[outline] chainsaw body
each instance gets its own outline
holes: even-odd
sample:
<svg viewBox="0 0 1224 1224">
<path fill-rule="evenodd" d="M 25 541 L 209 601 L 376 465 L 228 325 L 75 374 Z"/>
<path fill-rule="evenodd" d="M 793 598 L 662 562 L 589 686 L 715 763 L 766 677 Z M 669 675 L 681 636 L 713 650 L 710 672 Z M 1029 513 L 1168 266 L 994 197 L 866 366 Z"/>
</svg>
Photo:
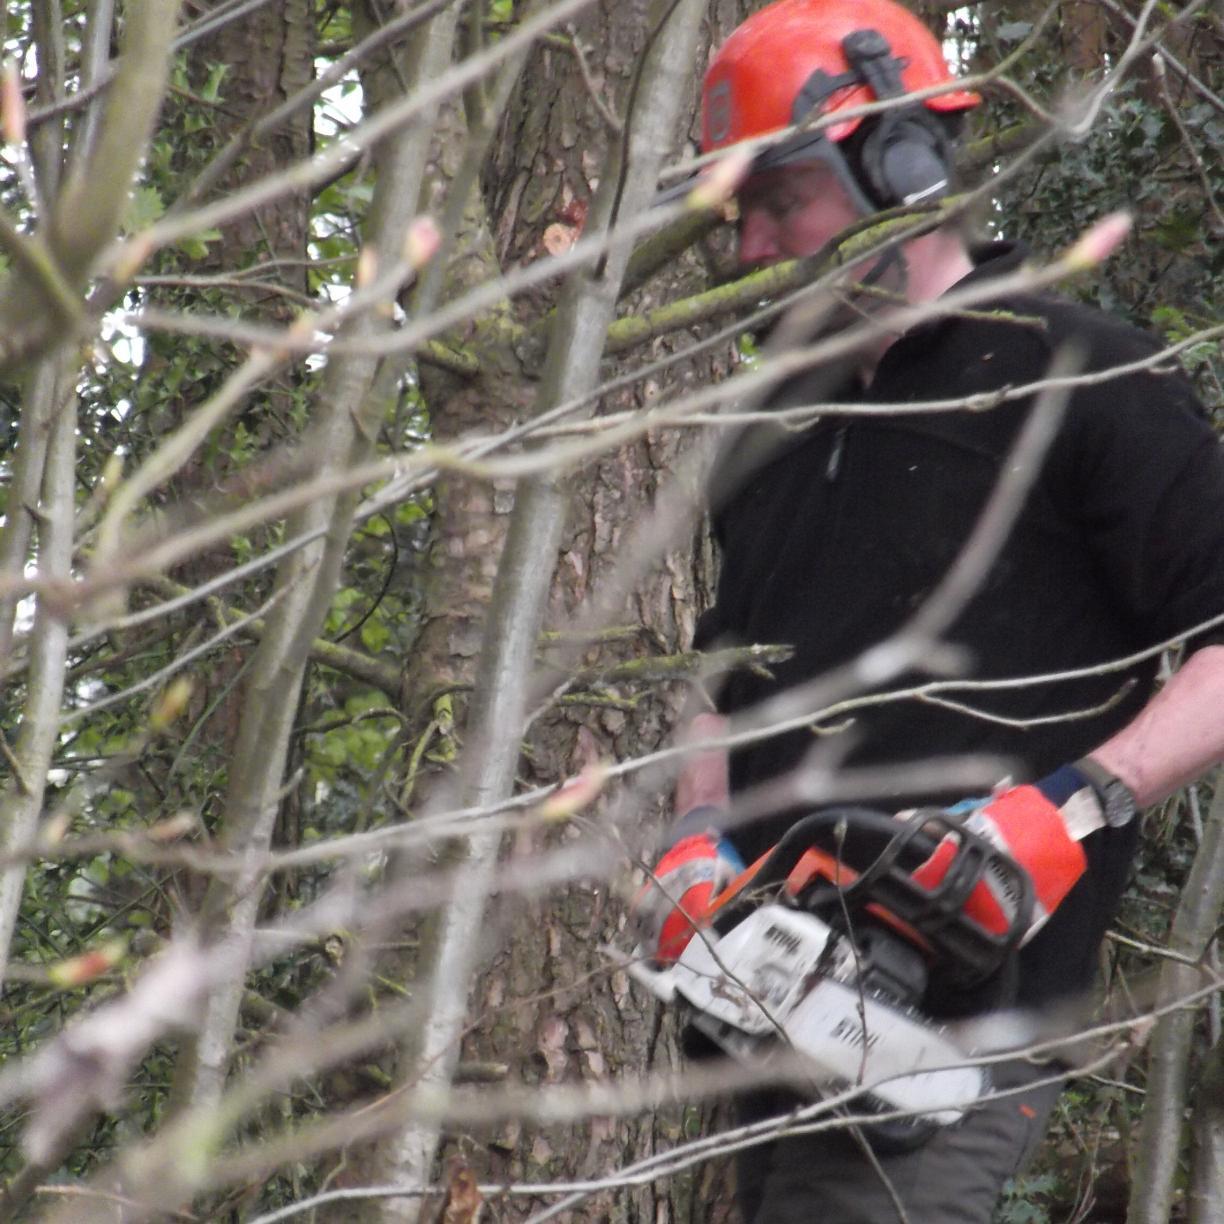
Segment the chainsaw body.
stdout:
<svg viewBox="0 0 1224 1224">
<path fill-rule="evenodd" d="M 820 813 L 801 821 L 771 850 L 726 889 L 675 963 L 659 970 L 638 959 L 631 968 L 634 978 L 681 1011 L 689 1049 L 708 1043 L 743 1063 L 764 1068 L 781 1055 L 801 1054 L 809 1081 L 818 1095 L 859 1090 L 868 1109 L 909 1115 L 909 1135 L 917 1142 L 934 1127 L 955 1123 L 991 1089 L 988 1072 L 919 1008 L 931 978 L 956 986 L 969 987 L 995 975 L 1019 941 L 1032 911 L 1032 887 L 1025 872 L 997 847 L 965 829 L 946 813 L 921 810 L 904 823 L 884 814 L 853 808 Z M 1009 901 L 1007 929 L 987 931 L 965 915 L 965 901 L 984 882 Z M 931 888 L 915 880 L 913 870 L 952 843 L 956 852 L 938 884 Z"/>
</svg>

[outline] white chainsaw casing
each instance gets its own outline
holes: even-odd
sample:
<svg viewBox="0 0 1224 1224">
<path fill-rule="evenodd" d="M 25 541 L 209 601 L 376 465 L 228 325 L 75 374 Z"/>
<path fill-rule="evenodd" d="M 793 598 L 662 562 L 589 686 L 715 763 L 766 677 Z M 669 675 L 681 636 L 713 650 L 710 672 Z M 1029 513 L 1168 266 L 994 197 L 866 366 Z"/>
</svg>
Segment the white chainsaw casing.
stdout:
<svg viewBox="0 0 1224 1224">
<path fill-rule="evenodd" d="M 720 939 L 709 931 L 696 933 L 672 970 L 675 990 L 700 1012 L 751 1035 L 775 1035 L 782 1020 L 796 1008 L 811 985 L 809 980 L 828 949 L 834 960 L 826 969 L 835 978 L 848 970 L 853 976 L 853 957 L 848 949 L 829 948 L 833 933 L 827 925 L 813 916 L 773 904 L 757 908 Z"/>
<path fill-rule="evenodd" d="M 736 1058 L 759 1064 L 788 1047 L 810 1059 L 819 1086 L 839 1090 L 860 1085 L 882 1104 L 943 1125 L 957 1122 L 990 1086 L 981 1067 L 966 1065 L 968 1054 L 924 1019 L 856 986 L 857 972 L 853 950 L 816 916 L 775 905 L 763 905 L 719 939 L 708 931 L 695 935 L 676 964 L 667 973 L 666 992 L 678 994 L 697 1012 L 697 1027 Z M 646 983 L 663 997 L 663 983 Z"/>
</svg>

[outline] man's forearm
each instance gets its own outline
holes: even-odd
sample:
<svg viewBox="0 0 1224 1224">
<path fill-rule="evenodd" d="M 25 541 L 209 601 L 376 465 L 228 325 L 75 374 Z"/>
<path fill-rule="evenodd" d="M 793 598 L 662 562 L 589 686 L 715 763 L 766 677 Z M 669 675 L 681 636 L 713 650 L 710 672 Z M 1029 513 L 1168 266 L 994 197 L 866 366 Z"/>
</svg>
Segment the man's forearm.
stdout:
<svg viewBox="0 0 1224 1224">
<path fill-rule="evenodd" d="M 1140 808 L 1158 803 L 1224 759 L 1224 645 L 1211 645 L 1194 652 L 1134 720 L 1089 755 L 1131 787 Z M 707 748 L 687 758 L 676 780 L 673 811 L 678 819 L 700 806 L 726 807 L 730 805 L 727 751 Z M 685 727 L 683 739 L 693 741 L 716 738 L 726 733 L 729 721 L 722 715 L 702 712 Z"/>
<path fill-rule="evenodd" d="M 1200 776 L 1224 758 L 1224 645 L 1211 645 L 1194 652 L 1134 720 L 1089 755 L 1131 787 L 1140 808 L 1156 803 Z"/>
<path fill-rule="evenodd" d="M 695 752 L 685 759 L 675 783 L 673 808 L 676 818 L 682 818 L 693 809 L 705 806 L 726 808 L 730 805 L 729 786 L 728 754 L 725 749 L 704 749 Z M 723 715 L 703 713 L 695 716 L 683 731 L 682 738 L 685 742 L 716 738 L 726 733 L 728 721 Z"/>
</svg>

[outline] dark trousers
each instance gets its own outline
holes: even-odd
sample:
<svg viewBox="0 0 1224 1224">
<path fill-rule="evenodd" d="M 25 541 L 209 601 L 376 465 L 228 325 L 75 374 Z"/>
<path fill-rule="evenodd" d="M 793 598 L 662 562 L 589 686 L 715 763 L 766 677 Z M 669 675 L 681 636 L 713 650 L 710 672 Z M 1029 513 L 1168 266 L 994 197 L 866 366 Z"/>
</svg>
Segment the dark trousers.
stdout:
<svg viewBox="0 0 1224 1224">
<path fill-rule="evenodd" d="M 737 1160 L 738 1199 L 746 1224 L 989 1224 L 1005 1181 L 1023 1169 L 1040 1144 L 1063 1083 L 1045 1083 L 1057 1070 L 1019 1060 L 998 1065 L 993 1071 L 994 1091 L 1004 1094 L 979 1106 L 957 1125 L 939 1129 L 931 1139 L 913 1151 L 876 1155 L 880 1168 L 874 1168 L 855 1139 L 841 1130 L 785 1137 L 742 1151 Z M 742 1121 L 749 1122 L 793 1110 L 795 1099 L 764 1093 L 741 1103 Z M 905 1213 L 900 1212 L 881 1175 L 886 1176 Z"/>
</svg>

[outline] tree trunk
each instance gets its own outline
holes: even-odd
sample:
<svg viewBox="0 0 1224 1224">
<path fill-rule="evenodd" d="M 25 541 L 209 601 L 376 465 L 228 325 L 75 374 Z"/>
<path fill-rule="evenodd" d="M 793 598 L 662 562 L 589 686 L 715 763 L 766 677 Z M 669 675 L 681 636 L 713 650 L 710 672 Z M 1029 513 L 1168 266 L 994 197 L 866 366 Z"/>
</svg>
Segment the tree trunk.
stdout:
<svg viewBox="0 0 1224 1224">
<path fill-rule="evenodd" d="M 1189 1008 L 1166 1015 L 1157 1023 L 1150 1043 L 1147 1088 L 1127 1224 L 1164 1224 L 1172 1207 L 1179 1151 L 1188 1096 L 1196 1009 Z M 1168 944 L 1174 952 L 1196 961 L 1203 956 L 1217 932 L 1224 896 L 1224 778 L 1217 774 L 1214 798 L 1204 824 L 1203 837 L 1174 918 Z M 1203 985 L 1198 965 L 1168 961 L 1160 972 L 1161 997 L 1171 1001 Z"/>
<path fill-rule="evenodd" d="M 609 868 L 591 880 L 533 898 L 501 898 L 484 924 L 483 967 L 473 994 L 460 1074 L 492 1074 L 513 1085 L 615 1079 L 676 1062 L 674 1045 L 654 1006 L 632 991 L 598 948 L 624 939 L 624 894 L 630 858 L 665 820 L 666 795 L 649 793 L 627 814 L 614 794 L 566 830 L 523 832 L 502 852 L 510 871 L 557 847 L 593 845 Z M 647 35 L 667 6 L 605 4 L 576 23 L 573 41 L 555 39 L 534 51 L 504 118 L 484 172 L 482 200 L 470 204 L 451 266 L 449 292 L 574 241 L 594 208 L 598 182 L 615 174 L 620 139 L 608 116 L 623 120 L 635 70 L 648 50 Z M 452 690 L 471 684 L 515 493 L 509 486 L 448 477 L 437 485 L 431 570 L 421 635 L 404 689 L 414 742 L 446 763 L 459 745 L 441 745 L 449 720 L 439 716 L 438 693 L 462 709 Z M 651 436 L 590 463 L 568 482 L 569 512 L 548 601 L 546 631 L 566 631 L 617 564 L 631 525 L 643 518 L 687 444 L 678 433 Z M 481 1179 L 535 1182 L 595 1178 L 692 1135 L 703 1114 L 680 1103 L 670 1112 L 539 1130 L 517 1122 L 447 1136 L 443 1154 L 463 1157 Z M 686 694 L 683 685 L 592 684 L 567 687 L 559 699 L 533 711 L 518 779 L 523 786 L 557 782 L 595 760 L 626 759 L 666 743 Z M 494 431 L 533 412 L 538 390 L 520 328 L 539 324 L 556 301 L 543 290 L 469 324 L 453 341 L 477 357 L 482 373 L 466 385 L 423 365 L 422 384 L 438 437 Z M 685 649 L 711 584 L 708 552 L 694 531 L 655 563 L 631 596 L 609 610 L 607 624 L 625 631 L 578 648 L 581 666 L 600 667 Z M 730 1209 L 723 1169 L 698 1167 L 695 1171 L 636 1191 L 612 1190 L 586 1203 L 575 1218 L 630 1220 L 718 1220 Z M 599 411 L 635 410 L 663 391 L 725 376 L 733 359 L 728 345 L 711 357 L 681 361 L 652 383 L 603 397 Z M 705 269 L 690 255 L 637 295 L 636 305 L 677 296 L 703 283 Z M 453 112 L 438 150 L 439 185 L 452 185 L 462 156 Z M 343 1179 L 368 1182 L 371 1164 L 390 1177 L 386 1153 L 353 1160 Z M 496 1205 L 497 1219 L 523 1219 L 541 1204 L 513 1197 Z M 407 955 L 384 972 L 399 981 L 421 971 Z M 657 343 L 651 358 L 682 347 L 691 336 Z M 693 72 L 686 124 L 692 120 L 701 73 Z M 432 789 L 418 777 L 412 799 L 421 801 Z M 391 1218 L 386 1203 L 370 1208 L 371 1217 Z M 604 366 L 610 376 L 628 368 L 624 362 Z M 728 10 L 724 31 L 740 17 Z"/>
<path fill-rule="evenodd" d="M 1191 1126 L 1193 1140 L 1191 1181 L 1187 1195 L 1189 1224 L 1216 1224 L 1224 1207 L 1224 1045 L 1218 1042 L 1204 1060 L 1197 1080 Z"/>
</svg>

